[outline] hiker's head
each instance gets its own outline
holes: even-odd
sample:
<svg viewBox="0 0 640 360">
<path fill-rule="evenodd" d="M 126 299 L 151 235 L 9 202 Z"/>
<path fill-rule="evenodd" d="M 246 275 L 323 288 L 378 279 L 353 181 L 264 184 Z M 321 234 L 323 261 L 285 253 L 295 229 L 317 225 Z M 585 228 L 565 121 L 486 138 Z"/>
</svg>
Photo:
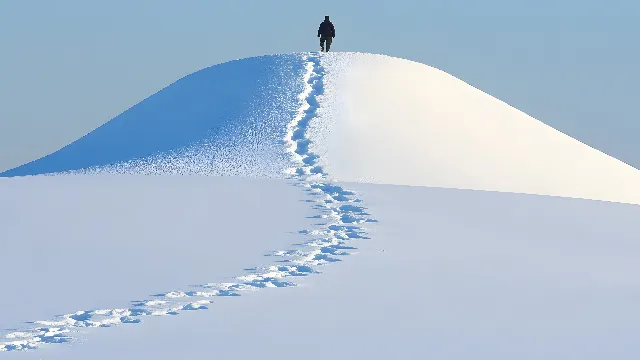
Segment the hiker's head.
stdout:
<svg viewBox="0 0 640 360">
<path fill-rule="evenodd" d="M 325 21 L 329 21 L 329 16 L 325 16 Z"/>
</svg>

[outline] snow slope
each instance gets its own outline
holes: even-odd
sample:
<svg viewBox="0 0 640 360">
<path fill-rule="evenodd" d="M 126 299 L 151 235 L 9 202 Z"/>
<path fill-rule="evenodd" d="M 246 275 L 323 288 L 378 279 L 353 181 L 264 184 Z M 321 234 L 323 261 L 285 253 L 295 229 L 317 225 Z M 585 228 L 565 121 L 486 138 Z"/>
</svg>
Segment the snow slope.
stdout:
<svg viewBox="0 0 640 360">
<path fill-rule="evenodd" d="M 560 196 L 640 204 L 640 171 L 584 144 L 552 128 L 487 94 L 440 70 L 412 61 L 371 54 L 330 54 L 322 59 L 327 75 L 323 108 L 318 121 L 310 129 L 311 139 L 318 147 L 316 152 L 323 154 L 322 161 L 331 175 L 339 180 L 497 191 Z"/>
<path fill-rule="evenodd" d="M 200 70 L 177 81 L 149 97 L 88 134 L 52 154 L 0 174 L 0 177 L 35 175 L 49 173 L 118 173 L 163 174 L 256 175 L 278 178 L 289 165 L 289 157 L 281 143 L 287 126 L 299 108 L 298 96 L 303 90 L 304 63 L 299 55 L 287 55 L 258 57 L 228 62 Z"/>
<path fill-rule="evenodd" d="M 444 72 L 420 63 L 380 55 L 351 53 L 331 53 L 323 55 L 317 65 L 324 74 L 318 99 L 323 105 L 308 130 L 313 152 L 321 156 L 317 163 L 333 179 L 339 180 L 497 191 L 570 197 L 640 204 L 640 171 L 562 133 Z M 42 159 L 4 173 L 0 177 L 70 171 L 122 173 L 188 173 L 279 177 L 288 167 L 281 143 L 286 128 L 298 107 L 297 97 L 303 90 L 305 71 L 304 54 L 288 54 L 238 60 L 201 70 L 174 83 L 72 144 Z"/>
<path fill-rule="evenodd" d="M 0 349 L 17 358 L 168 358 L 207 355 L 213 348 L 221 357 L 246 358 L 307 355 L 317 359 L 328 354 L 308 350 L 326 344 L 333 358 L 380 357 L 401 353 L 403 357 L 508 358 L 527 356 L 598 358 L 599 354 L 617 352 L 618 358 L 637 358 L 630 334 L 638 333 L 637 282 L 630 274 L 637 272 L 637 206 L 564 197 L 572 197 L 638 204 L 638 171 L 558 132 L 446 74 L 421 64 L 376 55 L 340 53 L 279 55 L 240 60 L 202 70 L 172 84 L 79 140 L 53 154 L 0 174 L 0 206 L 1 235 L 0 271 L 7 275 L 0 304 Z M 420 185 L 416 187 L 345 183 L 334 180 Z M 426 186 L 470 189 L 431 189 Z"/>
</svg>

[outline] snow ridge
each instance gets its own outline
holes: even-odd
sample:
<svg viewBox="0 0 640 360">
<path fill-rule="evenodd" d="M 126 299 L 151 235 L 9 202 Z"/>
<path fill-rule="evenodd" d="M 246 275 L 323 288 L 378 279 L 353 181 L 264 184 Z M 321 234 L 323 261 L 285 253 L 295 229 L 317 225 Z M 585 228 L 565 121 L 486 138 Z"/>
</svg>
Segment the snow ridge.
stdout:
<svg viewBox="0 0 640 360">
<path fill-rule="evenodd" d="M 316 267 L 334 262 L 341 261 L 340 257 L 348 255 L 356 248 L 348 244 L 349 239 L 367 239 L 366 231 L 361 224 L 377 221 L 370 217 L 353 192 L 331 183 L 329 177 L 317 163 L 320 156 L 309 151 L 310 140 L 307 136 L 307 130 L 319 107 L 318 96 L 322 96 L 324 71 L 318 54 L 311 53 L 301 56 L 307 68 L 304 77 L 305 89 L 299 96 L 300 106 L 296 117 L 287 125 L 287 134 L 284 141 L 295 165 L 286 171 L 286 177 L 294 181 L 293 185 L 303 188 L 312 199 L 307 200 L 319 214 L 313 218 L 324 219 L 325 223 L 313 225 L 318 228 L 306 229 L 298 232 L 307 240 L 292 249 L 276 251 L 264 256 L 281 258 L 270 266 L 245 269 L 249 273 L 235 278 L 235 282 L 194 285 L 190 291 L 179 290 L 151 295 L 151 300 L 133 301 L 127 309 L 92 309 L 59 316 L 52 320 L 29 322 L 27 329 L 13 330 L 0 339 L 0 351 L 16 351 L 33 350 L 44 344 L 65 343 L 75 340 L 70 334 L 84 328 L 111 327 L 123 324 L 140 323 L 145 316 L 177 315 L 184 311 L 205 310 L 212 302 L 212 298 L 222 296 L 238 296 L 245 291 L 256 291 L 261 289 L 297 286 L 291 278 L 319 273 Z"/>
</svg>

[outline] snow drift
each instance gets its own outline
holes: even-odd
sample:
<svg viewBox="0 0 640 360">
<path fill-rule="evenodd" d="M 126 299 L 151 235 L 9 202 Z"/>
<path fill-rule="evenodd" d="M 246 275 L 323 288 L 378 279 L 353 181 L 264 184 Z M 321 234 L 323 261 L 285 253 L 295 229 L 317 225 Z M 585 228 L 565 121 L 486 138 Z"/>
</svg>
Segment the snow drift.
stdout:
<svg viewBox="0 0 640 360">
<path fill-rule="evenodd" d="M 1 174 L 6 177 L 57 173 L 184 174 L 279 176 L 289 165 L 289 157 L 281 143 L 286 133 L 286 127 L 299 108 L 298 97 L 303 87 L 304 63 L 299 55 L 282 55 L 258 57 L 228 62 L 200 70 L 177 81 L 142 101 L 108 122 L 54 153 Z"/>
<path fill-rule="evenodd" d="M 570 197 L 640 204 L 640 171 L 564 134 L 442 71 L 416 62 L 379 55 L 352 53 L 329 53 L 322 55 L 320 64 L 325 70 L 323 94 L 317 96 L 322 105 L 317 118 L 309 123 L 309 132 L 315 154 L 321 154 L 319 164 L 336 180 L 497 191 Z M 47 157 L 6 172 L 1 177 L 70 171 L 95 171 L 147 173 L 204 173 L 278 177 L 287 167 L 281 141 L 287 124 L 297 107 L 297 97 L 303 86 L 304 66 L 299 53 L 238 60 L 204 69 L 180 80 L 147 99 L 86 136 Z"/>
<path fill-rule="evenodd" d="M 640 171 L 584 144 L 554 129 L 493 97 L 438 69 L 407 60 L 371 54 L 329 54 L 322 59 L 327 73 L 321 118 L 311 130 L 313 140 L 328 172 L 340 180 L 510 192 L 582 198 L 640 204 Z"/>
</svg>

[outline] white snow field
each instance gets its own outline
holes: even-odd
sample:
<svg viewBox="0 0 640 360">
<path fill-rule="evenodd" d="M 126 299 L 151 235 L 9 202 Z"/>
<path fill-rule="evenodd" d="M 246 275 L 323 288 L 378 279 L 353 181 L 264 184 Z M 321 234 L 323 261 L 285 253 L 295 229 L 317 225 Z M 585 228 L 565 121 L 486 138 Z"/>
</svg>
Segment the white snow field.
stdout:
<svg viewBox="0 0 640 360">
<path fill-rule="evenodd" d="M 87 340 L 79 344 L 45 346 L 30 353 L 11 352 L 7 359 L 130 359 L 151 358 L 168 359 L 201 357 L 225 359 L 392 359 L 637 359 L 639 354 L 640 312 L 637 305 L 640 298 L 638 225 L 638 206 L 585 200 L 491 192 L 370 184 L 342 184 L 357 191 L 380 222 L 370 225 L 370 239 L 356 239 L 349 243 L 358 249 L 343 261 L 319 268 L 320 274 L 297 279 L 301 286 L 244 293 L 239 297 L 216 297 L 208 309 L 168 318 L 151 316 L 141 324 L 126 324 L 116 329 L 89 329 Z M 205 248 L 215 249 L 220 243 Z"/>
<path fill-rule="evenodd" d="M 11 359 L 116 359 L 209 357 L 231 359 L 280 358 L 541 359 L 636 359 L 640 356 L 639 259 L 639 171 L 562 134 L 449 75 L 424 65 L 379 55 L 347 53 L 276 55 L 239 60 L 204 69 L 176 82 L 73 143 L 45 157 L 0 174 L 0 206 L 0 270 L 3 276 L 0 304 L 0 357 Z"/>
<path fill-rule="evenodd" d="M 182 176 L 96 176 L 79 175 L 72 177 L 36 177 L 21 179 L 0 179 L 0 195 L 4 205 L 0 211 L 4 223 L 0 233 L 3 243 L 0 259 L 3 273 L 3 295 L 0 299 L 3 326 L 17 325 L 21 322 L 51 319 L 59 313 L 73 313 L 90 305 L 105 309 L 131 306 L 128 300 L 139 300 L 154 294 L 172 290 L 175 285 L 207 284 L 216 278 L 222 280 L 258 261 L 263 254 L 293 244 L 299 239 L 294 230 L 309 227 L 312 211 L 304 201 L 302 192 L 283 181 L 226 177 Z"/>
</svg>

